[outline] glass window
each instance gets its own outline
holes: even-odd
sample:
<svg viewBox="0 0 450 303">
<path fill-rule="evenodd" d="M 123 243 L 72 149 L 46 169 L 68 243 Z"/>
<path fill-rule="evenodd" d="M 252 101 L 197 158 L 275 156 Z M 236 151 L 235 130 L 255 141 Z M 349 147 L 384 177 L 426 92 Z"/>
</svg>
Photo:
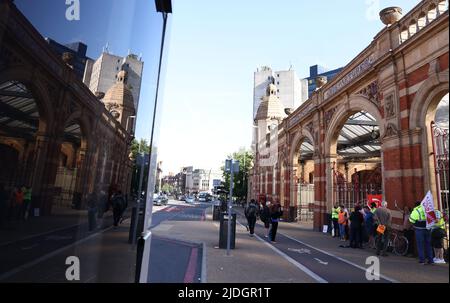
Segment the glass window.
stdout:
<svg viewBox="0 0 450 303">
<path fill-rule="evenodd" d="M 71 279 L 87 282 L 135 282 L 136 271 L 140 270 L 143 281 L 148 270 L 149 258 L 138 258 L 137 252 L 143 249 L 135 244 L 139 236 L 148 230 L 151 218 L 153 194 L 156 190 L 156 152 L 158 144 L 158 115 L 153 119 L 155 101 L 162 102 L 161 98 L 157 99 L 158 83 L 163 83 L 164 65 L 159 79 L 160 57 L 167 24 L 167 14 L 158 12 L 154 1 L 128 0 L 125 6 L 122 0 L 100 1 L 52 1 L 17 0 L 0 2 L 0 11 L 10 13 L 0 15 L 0 21 L 8 35 L 0 35 L 0 62 L 11 68 L 0 70 L 0 185 L 0 228 L 1 282 L 67 282 Z M 79 265 L 79 275 L 66 276 L 67 262 Z M 125 73 L 116 66 L 129 55 L 135 54 Z M 157 1 L 166 5 L 170 8 L 170 1 Z M 14 62 L 21 60 L 20 68 Z M 60 100 L 62 94 L 69 96 L 71 96 Z M 155 151 L 150 159 L 149 150 Z M 122 262 L 116 262 L 119 254 Z"/>
</svg>

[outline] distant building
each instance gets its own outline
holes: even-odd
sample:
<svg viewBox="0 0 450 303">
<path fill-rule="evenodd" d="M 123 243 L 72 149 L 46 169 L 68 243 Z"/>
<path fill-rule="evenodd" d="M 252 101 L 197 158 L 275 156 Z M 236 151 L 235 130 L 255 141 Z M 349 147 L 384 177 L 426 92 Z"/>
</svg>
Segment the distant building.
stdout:
<svg viewBox="0 0 450 303">
<path fill-rule="evenodd" d="M 295 109 L 308 99 L 308 83 L 306 79 L 299 79 L 295 71 L 290 69 L 286 71 L 273 71 L 269 66 L 263 66 L 254 73 L 254 89 L 253 112 L 253 118 L 255 119 L 258 109 L 263 97 L 266 95 L 266 90 L 269 84 L 274 84 L 277 86 L 277 90 L 276 94 L 280 100 L 283 108 L 288 108 Z"/>
<path fill-rule="evenodd" d="M 98 92 L 105 93 L 109 88 L 115 84 L 117 80 L 116 76 L 120 70 L 127 71 L 128 79 L 127 83 L 133 96 L 135 110 L 138 111 L 141 83 L 144 63 L 138 56 L 131 54 L 125 57 L 115 56 L 104 51 L 97 60 L 87 60 L 83 81 L 95 95 Z"/>
<path fill-rule="evenodd" d="M 46 40 L 49 45 L 56 53 L 62 57 L 64 53 L 69 53 L 73 56 L 70 63 L 73 67 L 74 71 L 80 80 L 83 80 L 86 64 L 89 61 L 93 60 L 86 56 L 87 52 L 87 45 L 81 42 L 77 42 L 63 45 L 50 38 L 46 38 Z M 111 86 L 116 82 L 114 82 L 109 86 Z"/>
<path fill-rule="evenodd" d="M 328 82 L 332 80 L 343 68 L 338 68 L 333 70 L 329 70 L 323 67 L 318 65 L 313 65 L 315 66 L 310 66 L 310 76 L 303 80 L 306 80 L 308 84 L 308 98 L 310 97 L 312 93 L 316 90 L 316 81 L 315 81 L 318 76 L 324 76 L 326 77 Z"/>
</svg>

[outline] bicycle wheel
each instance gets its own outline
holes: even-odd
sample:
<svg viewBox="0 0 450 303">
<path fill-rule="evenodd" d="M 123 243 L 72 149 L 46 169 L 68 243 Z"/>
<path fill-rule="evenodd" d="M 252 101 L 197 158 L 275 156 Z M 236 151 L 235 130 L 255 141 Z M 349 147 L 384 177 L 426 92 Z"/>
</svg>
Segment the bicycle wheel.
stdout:
<svg viewBox="0 0 450 303">
<path fill-rule="evenodd" d="M 399 256 L 404 256 L 407 254 L 408 250 L 408 246 L 409 244 L 407 238 L 403 236 L 396 236 L 393 242 L 394 253 Z"/>
</svg>

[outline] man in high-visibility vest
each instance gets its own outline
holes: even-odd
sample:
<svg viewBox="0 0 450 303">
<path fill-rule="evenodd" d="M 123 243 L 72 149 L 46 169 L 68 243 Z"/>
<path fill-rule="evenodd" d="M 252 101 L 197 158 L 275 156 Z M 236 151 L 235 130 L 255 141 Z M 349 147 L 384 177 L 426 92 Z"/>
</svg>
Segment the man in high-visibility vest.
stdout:
<svg viewBox="0 0 450 303">
<path fill-rule="evenodd" d="M 431 232 L 426 226 L 426 214 L 424 209 L 420 201 L 416 201 L 415 207 L 411 213 L 409 220 L 413 225 L 414 227 L 418 252 L 419 256 L 419 263 L 424 264 L 433 264 L 433 256 L 431 242 Z M 425 263 L 425 254 L 428 261 L 428 263 Z"/>
<path fill-rule="evenodd" d="M 434 263 L 441 264 L 445 264 L 444 256 L 443 241 L 444 238 L 446 234 L 445 225 L 445 220 L 443 215 L 439 210 L 435 210 L 435 213 L 437 221 L 435 223 L 432 228 L 431 235 L 431 243 L 434 250 L 435 256 L 434 260 L 433 258 Z"/>
<path fill-rule="evenodd" d="M 339 225 L 338 221 L 340 209 L 341 208 L 336 205 L 334 205 L 334 207 L 332 209 L 332 221 L 333 225 L 334 233 L 333 237 L 340 237 L 339 230 Z"/>
</svg>

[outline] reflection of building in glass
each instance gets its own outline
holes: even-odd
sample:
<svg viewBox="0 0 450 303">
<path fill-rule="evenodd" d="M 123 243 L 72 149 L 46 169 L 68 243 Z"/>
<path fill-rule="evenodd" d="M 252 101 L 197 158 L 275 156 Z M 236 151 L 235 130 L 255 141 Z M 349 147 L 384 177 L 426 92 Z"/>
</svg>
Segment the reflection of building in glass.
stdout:
<svg viewBox="0 0 450 303">
<path fill-rule="evenodd" d="M 70 64 L 73 68 L 79 79 L 82 80 L 84 76 L 86 64 L 91 59 L 87 57 L 86 52 L 87 54 L 87 45 L 81 42 L 77 42 L 63 45 L 47 37 L 46 40 L 53 50 L 57 53 L 62 57 L 64 53 L 70 53 L 72 56 Z"/>
<path fill-rule="evenodd" d="M 127 73 L 127 84 L 133 96 L 134 102 L 134 106 L 137 112 L 139 103 L 141 83 L 144 63 L 138 56 L 131 54 L 125 57 L 115 56 L 104 51 L 97 60 L 87 60 L 86 65 L 86 69 L 83 81 L 94 94 L 98 92 L 106 93 L 107 90 L 116 83 L 118 71 L 125 70 Z"/>
</svg>

